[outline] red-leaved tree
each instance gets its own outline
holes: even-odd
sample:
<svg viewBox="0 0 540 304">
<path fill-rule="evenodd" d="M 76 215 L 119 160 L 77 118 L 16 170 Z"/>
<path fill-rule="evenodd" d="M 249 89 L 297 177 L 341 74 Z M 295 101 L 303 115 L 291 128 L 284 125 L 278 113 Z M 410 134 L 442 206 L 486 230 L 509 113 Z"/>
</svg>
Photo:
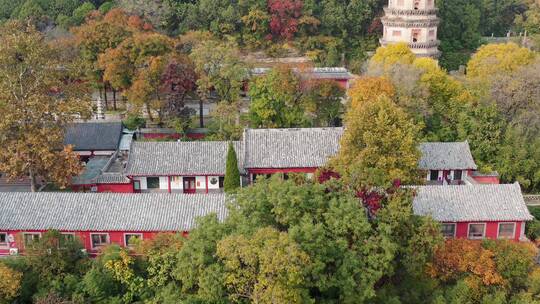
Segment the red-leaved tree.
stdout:
<svg viewBox="0 0 540 304">
<path fill-rule="evenodd" d="M 270 24 L 270 28 L 273 38 L 280 38 L 289 40 L 293 38 L 298 29 L 299 18 L 301 17 L 303 2 L 300 0 L 268 0 L 268 9 L 271 16 Z"/>
<path fill-rule="evenodd" d="M 169 60 L 161 76 L 162 90 L 166 97 L 167 103 L 167 110 L 170 115 L 180 115 L 184 110 L 185 105 L 184 102 L 187 95 L 194 92 L 197 78 L 194 67 L 191 61 L 188 58 L 177 56 Z"/>
</svg>

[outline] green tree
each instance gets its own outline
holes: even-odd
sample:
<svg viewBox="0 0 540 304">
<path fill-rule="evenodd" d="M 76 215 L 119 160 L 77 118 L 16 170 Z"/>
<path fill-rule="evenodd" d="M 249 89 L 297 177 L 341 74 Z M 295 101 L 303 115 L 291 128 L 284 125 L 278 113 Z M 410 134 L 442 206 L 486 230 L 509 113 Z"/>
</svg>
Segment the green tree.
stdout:
<svg viewBox="0 0 540 304">
<path fill-rule="evenodd" d="M 470 1 L 466 0 L 440 0 L 435 2 L 439 10 L 438 15 L 441 20 L 441 23 L 438 28 L 438 37 L 441 41 L 440 49 L 442 53 L 440 60 L 442 66 L 449 70 L 457 70 L 460 65 L 465 65 L 470 55 L 480 44 L 480 20 L 481 16 L 480 9 L 481 5 L 479 0 Z"/>
<path fill-rule="evenodd" d="M 209 101 L 211 91 L 216 90 L 218 101 L 233 104 L 237 107 L 238 111 L 240 106 L 239 101 L 241 91 L 248 74 L 248 69 L 246 65 L 240 57 L 236 44 L 230 41 L 226 42 L 221 42 L 213 40 L 205 40 L 194 47 L 190 56 L 195 66 L 195 70 L 198 74 L 197 85 L 200 97 L 199 111 L 200 119 L 200 127 L 204 127 L 203 114 L 203 102 Z"/>
<path fill-rule="evenodd" d="M 306 91 L 303 98 L 303 106 L 305 110 L 311 117 L 314 126 L 320 127 L 337 126 L 340 124 L 340 119 L 343 112 L 343 106 L 342 101 L 345 96 L 345 90 L 333 81 L 329 80 L 327 81 L 316 81 L 305 88 Z"/>
<path fill-rule="evenodd" d="M 293 70 L 285 66 L 281 66 L 272 69 L 265 75 L 258 77 L 251 81 L 249 91 L 249 95 L 251 99 L 249 114 L 252 127 L 276 128 L 305 126 L 307 123 L 307 117 L 305 117 L 303 105 L 303 93 L 301 87 L 300 78 L 295 74 Z"/>
<path fill-rule="evenodd" d="M 79 25 L 83 23 L 87 15 L 91 12 L 96 9 L 94 5 L 89 2 L 85 2 L 82 4 L 73 11 L 72 19 L 72 23 L 75 25 Z"/>
<path fill-rule="evenodd" d="M 288 288 L 294 288 L 286 293 L 299 295 L 309 291 L 309 301 L 322 301 L 348 303 L 365 303 L 375 296 L 375 285 L 387 270 L 393 257 L 393 246 L 386 237 L 377 233 L 369 223 L 364 209 L 356 198 L 346 191 L 328 191 L 326 186 L 299 179 L 285 181 L 277 176 L 268 180 L 262 180 L 250 187 L 242 188 L 236 195 L 230 209 L 230 215 L 222 225 L 214 218 L 200 222 L 198 228 L 193 231 L 181 251 L 177 277 L 186 295 L 190 294 L 202 301 L 213 301 L 234 300 L 240 288 L 249 290 L 258 283 L 246 279 L 253 278 L 261 280 L 264 274 L 276 273 L 270 280 L 295 278 Z M 271 239 L 268 235 L 273 235 L 293 253 L 300 249 L 309 256 L 309 264 L 276 262 L 271 264 L 261 261 L 260 265 L 270 265 L 258 271 L 250 257 L 274 256 L 279 260 L 283 255 L 279 252 L 273 252 L 274 245 L 258 246 L 259 240 L 263 244 Z M 303 279 L 297 284 L 299 277 L 298 265 L 303 265 Z M 275 283 L 276 292 L 280 291 L 285 281 Z M 289 265 L 292 277 L 282 275 Z M 228 265 L 238 262 L 246 267 L 237 268 Z M 249 246 L 249 255 L 242 255 L 244 246 Z M 226 291 L 234 286 L 238 287 L 233 293 Z M 285 239 L 286 232 L 290 241 Z M 266 286 L 259 291 L 266 291 Z M 285 233 L 280 235 L 276 230 Z M 296 257 L 291 261 L 299 261 Z"/>
<path fill-rule="evenodd" d="M 511 127 L 506 129 L 504 136 L 503 143 L 499 149 L 496 161 L 496 169 L 500 174 L 502 182 L 511 182 L 518 181 L 526 192 L 534 191 L 538 191 L 540 184 L 540 176 L 538 175 L 540 163 L 540 156 L 537 152 L 540 147 L 540 141 L 538 138 L 532 139 L 527 139 L 524 135 L 523 130 L 519 127 Z"/>
<path fill-rule="evenodd" d="M 32 27 L 17 23 L 10 23 L 0 28 L 0 38 L 3 42 L 0 46 L 0 111 L 4 114 L 4 118 L 0 123 L 0 144 L 5 147 L 0 153 L 0 171 L 13 178 L 30 177 L 32 191 L 36 191 L 38 177 L 65 187 L 73 176 L 82 170 L 78 157 L 71 151 L 71 147 L 63 147 L 63 135 L 67 123 L 72 122 L 76 114 L 87 117 L 90 111 L 87 87 L 71 78 L 70 63 L 62 59 L 59 51 L 46 43 L 44 36 Z M 59 69 L 60 66 L 69 67 L 66 69 Z"/>
<path fill-rule="evenodd" d="M 229 142 L 227 155 L 226 168 L 224 183 L 224 191 L 228 193 L 237 190 L 240 186 L 240 173 L 238 167 L 238 162 L 236 153 L 233 144 Z"/>
<path fill-rule="evenodd" d="M 309 301 L 308 291 L 305 285 L 306 268 L 309 267 L 309 256 L 299 248 L 286 232 L 280 232 L 272 228 L 261 228 L 255 232 L 252 237 L 246 237 L 242 235 L 231 235 L 218 242 L 217 255 L 223 264 L 226 273 L 225 284 L 229 294 L 229 298 L 234 302 L 239 302 L 245 299 L 257 303 L 301 303 Z"/>
<path fill-rule="evenodd" d="M 45 285 L 55 280 L 60 280 L 65 276 L 69 274 L 81 274 L 80 271 L 84 271 L 84 264 L 88 262 L 88 257 L 81 250 L 83 247 L 79 240 L 72 235 L 74 239 L 69 239 L 58 231 L 53 230 L 45 232 L 40 239 L 32 243 L 27 249 L 28 256 L 27 261 L 29 266 L 38 276 Z"/>
</svg>

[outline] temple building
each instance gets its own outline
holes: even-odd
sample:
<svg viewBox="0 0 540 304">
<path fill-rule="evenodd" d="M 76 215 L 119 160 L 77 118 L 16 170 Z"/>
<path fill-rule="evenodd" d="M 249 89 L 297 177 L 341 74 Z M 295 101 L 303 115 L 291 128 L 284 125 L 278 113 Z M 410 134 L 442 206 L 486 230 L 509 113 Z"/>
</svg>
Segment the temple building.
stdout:
<svg viewBox="0 0 540 304">
<path fill-rule="evenodd" d="M 437 9 L 433 0 L 389 0 L 389 5 L 384 8 L 385 14 L 382 21 L 384 27 L 383 36 L 380 40 L 382 46 L 395 43 L 403 42 L 407 43 L 412 52 L 419 57 L 427 57 L 438 58 L 440 54 L 438 47 L 440 42 L 437 38 L 437 28 L 439 21 L 436 15 Z"/>
</svg>

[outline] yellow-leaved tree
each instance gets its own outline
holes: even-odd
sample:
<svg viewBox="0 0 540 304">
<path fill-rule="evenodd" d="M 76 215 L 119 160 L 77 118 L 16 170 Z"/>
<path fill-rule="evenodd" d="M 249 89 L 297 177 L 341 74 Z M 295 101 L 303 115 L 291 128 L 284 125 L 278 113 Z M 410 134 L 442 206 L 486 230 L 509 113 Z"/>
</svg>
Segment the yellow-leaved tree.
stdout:
<svg viewBox="0 0 540 304">
<path fill-rule="evenodd" d="M 484 81 L 486 81 L 496 75 L 510 73 L 525 65 L 532 63 L 534 61 L 535 53 L 526 48 L 521 47 L 514 43 L 508 43 L 506 44 L 489 44 L 481 46 L 471 58 L 467 65 L 467 74 L 468 78 L 475 78 Z"/>
<path fill-rule="evenodd" d="M 66 124 L 81 116 L 85 117 L 90 115 L 90 94 L 85 85 L 77 80 L 78 75 L 71 75 L 76 70 L 70 68 L 70 62 L 61 57 L 61 52 L 46 41 L 44 35 L 31 26 L 17 22 L 11 22 L 0 27 L 0 99 L 0 112 L 3 116 L 0 125 L 0 171 L 12 178 L 30 177 L 32 190 L 36 191 L 36 181 L 38 177 L 65 187 L 73 176 L 79 174 L 82 169 L 78 158 L 69 146 L 64 147 L 63 142 Z"/>
<path fill-rule="evenodd" d="M 389 69 L 393 66 L 397 64 L 411 64 L 416 58 L 406 43 L 397 43 L 377 48 L 376 52 L 369 62 L 369 70 L 373 69 L 376 67 L 381 67 L 385 70 Z"/>
<path fill-rule="evenodd" d="M 22 273 L 14 270 L 4 264 L 0 263 L 0 303 L 11 303 L 10 301 L 14 299 L 19 293 L 21 286 L 22 277 Z"/>
<path fill-rule="evenodd" d="M 357 80 L 352 87 L 348 92 L 351 102 L 351 108 L 357 108 L 368 102 L 372 101 L 385 94 L 388 97 L 392 98 L 396 95 L 395 89 L 392 83 L 388 78 L 384 77 L 368 77 L 363 77 Z"/>
<path fill-rule="evenodd" d="M 389 187 L 396 180 L 409 184 L 419 183 L 419 173 L 417 167 L 420 154 L 417 148 L 419 128 L 407 114 L 404 110 L 397 106 L 393 100 L 385 94 L 381 95 L 349 109 L 345 117 L 345 130 L 341 141 L 340 151 L 331 163 L 341 175 L 346 183 L 357 189 L 377 187 Z"/>
</svg>

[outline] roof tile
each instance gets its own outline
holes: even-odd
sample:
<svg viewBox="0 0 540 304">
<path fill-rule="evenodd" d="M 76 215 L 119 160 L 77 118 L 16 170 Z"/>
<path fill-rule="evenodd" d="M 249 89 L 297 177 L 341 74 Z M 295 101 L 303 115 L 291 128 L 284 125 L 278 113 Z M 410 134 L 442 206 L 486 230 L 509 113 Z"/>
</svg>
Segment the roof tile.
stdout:
<svg viewBox="0 0 540 304">
<path fill-rule="evenodd" d="M 532 220 L 523 198 L 519 184 L 491 184 L 469 185 L 427 186 L 412 187 L 416 189 L 416 195 L 413 202 L 413 209 L 416 215 L 431 215 L 436 221 L 449 222 L 482 221 L 519 221 Z"/>
</svg>

